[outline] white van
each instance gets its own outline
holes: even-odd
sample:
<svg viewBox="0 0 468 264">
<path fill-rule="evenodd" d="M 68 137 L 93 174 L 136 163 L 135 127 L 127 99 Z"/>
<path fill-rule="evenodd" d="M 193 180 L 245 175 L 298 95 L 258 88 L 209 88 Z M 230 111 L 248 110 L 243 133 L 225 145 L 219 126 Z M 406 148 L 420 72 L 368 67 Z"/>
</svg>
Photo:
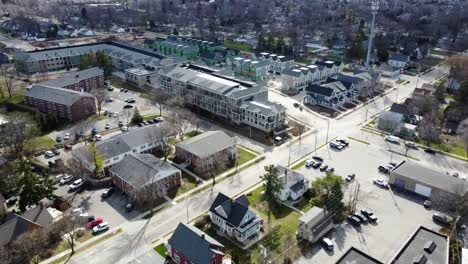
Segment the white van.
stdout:
<svg viewBox="0 0 468 264">
<path fill-rule="evenodd" d="M 399 144 L 400 142 L 400 138 L 395 136 L 389 135 L 391 136 L 385 136 L 385 140 L 392 143 Z"/>
<path fill-rule="evenodd" d="M 324 237 L 321 240 L 321 242 L 325 249 L 329 251 L 333 251 L 334 247 L 334 246 L 333 242 L 328 238 Z"/>
</svg>

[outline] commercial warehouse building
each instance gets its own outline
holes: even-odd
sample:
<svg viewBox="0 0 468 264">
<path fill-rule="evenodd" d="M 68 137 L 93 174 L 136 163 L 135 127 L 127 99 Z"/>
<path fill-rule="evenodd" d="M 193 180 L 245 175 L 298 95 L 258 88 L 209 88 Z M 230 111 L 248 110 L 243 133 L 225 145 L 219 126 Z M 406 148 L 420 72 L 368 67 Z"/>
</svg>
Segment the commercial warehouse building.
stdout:
<svg viewBox="0 0 468 264">
<path fill-rule="evenodd" d="M 468 183 L 462 179 L 448 175 L 446 173 L 434 170 L 420 165 L 413 161 L 405 160 L 398 165 L 395 169 L 391 171 L 389 178 L 389 183 L 395 187 L 403 189 L 431 199 L 433 202 L 446 201 L 450 201 L 450 199 L 455 199 L 457 196 L 462 195 L 468 190 Z"/>
</svg>

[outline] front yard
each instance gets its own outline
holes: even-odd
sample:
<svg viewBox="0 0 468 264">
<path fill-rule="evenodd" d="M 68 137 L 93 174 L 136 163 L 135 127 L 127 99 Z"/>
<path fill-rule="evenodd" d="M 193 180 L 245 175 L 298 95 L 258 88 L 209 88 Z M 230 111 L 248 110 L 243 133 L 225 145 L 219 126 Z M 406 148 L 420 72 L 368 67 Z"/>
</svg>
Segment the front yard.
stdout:
<svg viewBox="0 0 468 264">
<path fill-rule="evenodd" d="M 427 142 L 420 141 L 417 143 L 422 144 L 428 146 L 435 149 L 453 154 L 462 157 L 467 158 L 468 156 L 468 155 L 465 149 L 462 141 L 457 136 L 447 135 L 441 135 L 442 141 L 443 142 L 439 143 L 431 143 L 427 144 Z"/>
<path fill-rule="evenodd" d="M 238 147 L 238 157 L 239 155 L 238 162 L 238 166 L 239 166 L 255 158 L 257 155 L 251 152 L 246 150 L 241 147 Z"/>
<path fill-rule="evenodd" d="M 197 187 L 199 183 L 197 181 L 195 178 L 188 174 L 183 171 L 182 174 L 182 180 L 181 187 L 178 188 L 169 192 L 168 195 L 171 199 L 173 199 L 178 196 L 183 194 Z"/>
</svg>

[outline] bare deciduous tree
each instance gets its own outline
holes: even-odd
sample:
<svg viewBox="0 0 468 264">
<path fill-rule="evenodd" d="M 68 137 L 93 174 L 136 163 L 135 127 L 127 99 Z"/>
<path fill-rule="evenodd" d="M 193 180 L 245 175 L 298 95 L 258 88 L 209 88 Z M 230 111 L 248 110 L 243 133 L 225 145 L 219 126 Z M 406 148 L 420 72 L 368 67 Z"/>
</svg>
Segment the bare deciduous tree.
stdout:
<svg viewBox="0 0 468 264">
<path fill-rule="evenodd" d="M 421 139 L 426 140 L 429 144 L 429 142 L 438 143 L 440 140 L 441 131 L 440 126 L 440 120 L 434 113 L 430 113 L 426 115 L 425 115 L 419 125 L 419 135 Z"/>
<path fill-rule="evenodd" d="M 0 145 L 6 146 L 10 151 L 13 155 L 17 156 L 22 153 L 24 148 L 25 142 L 33 137 L 38 134 L 38 129 L 34 122 L 31 121 L 27 116 L 20 114 L 15 114 L 10 118 L 9 122 L 0 126 Z"/>
<path fill-rule="evenodd" d="M 91 91 L 91 95 L 92 93 L 95 97 L 97 105 L 98 115 L 100 115 L 102 107 L 103 102 L 107 99 L 108 95 L 107 96 L 107 91 L 104 89 L 99 88 Z"/>
<path fill-rule="evenodd" d="M 12 97 L 13 78 L 13 76 L 9 76 L 6 71 L 6 67 L 1 64 L 0 65 L 0 79 L 4 78 L 3 79 L 3 83 L 7 91 L 10 98 Z M 3 90 L 1 90 L 1 86 L 2 86 L 0 83 L 0 93 L 2 96 L 3 98 Z"/>
<path fill-rule="evenodd" d="M 457 132 L 458 133 L 460 138 L 464 144 L 465 146 L 465 150 L 467 157 L 468 155 L 468 118 L 466 118 L 460 123 L 459 128 Z"/>
<path fill-rule="evenodd" d="M 163 108 L 168 106 L 171 105 L 171 98 L 175 97 L 162 89 L 160 88 L 153 88 L 150 94 L 151 101 L 158 106 L 159 110 L 159 113 L 162 117 Z"/>
<path fill-rule="evenodd" d="M 126 125 L 124 126 L 128 126 L 131 122 L 134 115 L 133 111 L 130 109 L 123 109 L 121 113 L 120 113 L 118 117 L 120 122 L 121 121 Z"/>
<path fill-rule="evenodd" d="M 194 118 L 192 113 L 188 110 L 180 107 L 176 107 L 167 117 L 168 121 L 172 124 L 180 139 L 181 140 L 183 140 L 186 132 L 190 127 L 191 125 L 190 121 Z"/>
<path fill-rule="evenodd" d="M 75 254 L 76 240 L 78 236 L 78 234 L 83 231 L 81 230 L 85 227 L 86 221 L 86 219 L 82 217 L 67 215 L 65 215 L 62 219 L 55 223 L 54 224 L 58 230 L 61 230 L 61 234 L 67 242 L 70 248 L 71 252 L 71 254 Z"/>
</svg>

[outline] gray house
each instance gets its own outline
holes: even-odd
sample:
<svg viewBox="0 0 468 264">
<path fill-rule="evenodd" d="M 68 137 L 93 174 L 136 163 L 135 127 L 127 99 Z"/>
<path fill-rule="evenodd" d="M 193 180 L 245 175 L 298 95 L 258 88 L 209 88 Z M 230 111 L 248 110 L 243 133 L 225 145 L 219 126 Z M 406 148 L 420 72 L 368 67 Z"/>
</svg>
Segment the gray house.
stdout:
<svg viewBox="0 0 468 264">
<path fill-rule="evenodd" d="M 328 215 L 324 209 L 315 206 L 312 208 L 299 218 L 298 237 L 302 238 L 312 243 L 316 242 L 325 234 L 335 226 L 333 223 L 332 215 Z"/>
</svg>

